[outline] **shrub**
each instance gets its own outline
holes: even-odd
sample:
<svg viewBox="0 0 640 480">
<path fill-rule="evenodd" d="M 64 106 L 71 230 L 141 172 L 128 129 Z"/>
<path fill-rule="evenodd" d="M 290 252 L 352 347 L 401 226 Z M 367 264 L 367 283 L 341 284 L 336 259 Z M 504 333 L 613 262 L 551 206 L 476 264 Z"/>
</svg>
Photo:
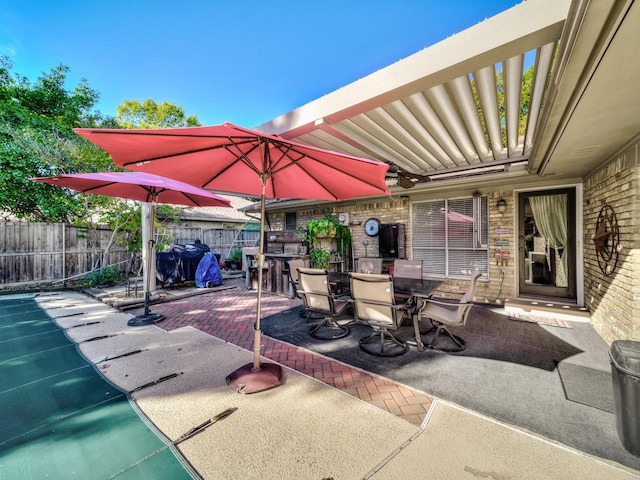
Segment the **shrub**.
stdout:
<svg viewBox="0 0 640 480">
<path fill-rule="evenodd" d="M 85 286 L 90 287 L 99 286 L 103 286 L 112 285 L 116 283 L 120 280 L 121 276 L 120 270 L 113 266 L 108 266 L 110 267 L 101 268 L 93 271 L 88 274 L 85 280 Z"/>
</svg>

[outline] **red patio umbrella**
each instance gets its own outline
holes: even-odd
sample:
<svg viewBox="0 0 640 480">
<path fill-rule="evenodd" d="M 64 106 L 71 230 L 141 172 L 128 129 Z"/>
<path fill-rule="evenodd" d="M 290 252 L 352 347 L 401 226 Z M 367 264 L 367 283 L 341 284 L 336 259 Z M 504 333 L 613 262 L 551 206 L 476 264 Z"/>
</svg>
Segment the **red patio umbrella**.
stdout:
<svg viewBox="0 0 640 480">
<path fill-rule="evenodd" d="M 153 211 L 155 203 L 177 204 L 191 206 L 209 206 L 232 207 L 227 199 L 189 184 L 151 174 L 140 172 L 103 172 L 105 173 L 65 174 L 49 177 L 30 178 L 34 180 L 67 188 L 81 192 L 135 200 L 143 202 L 143 220 L 149 219 L 149 241 L 143 241 L 143 276 L 145 307 L 143 315 L 137 316 L 128 321 L 128 325 L 133 326 L 147 325 L 162 320 L 163 316 L 159 314 L 153 314 L 149 312 L 149 296 L 151 273 L 154 269 L 153 254 L 154 235 L 153 230 Z"/>
<path fill-rule="evenodd" d="M 211 190 L 257 196 L 261 197 L 261 219 L 258 276 L 258 290 L 254 344 L 254 362 L 240 368 L 227 377 L 228 383 L 244 393 L 256 392 L 279 385 L 283 377 L 278 365 L 260 365 L 261 329 L 262 268 L 264 260 L 264 226 L 266 198 L 286 198 L 336 200 L 389 193 L 385 180 L 388 164 L 327 151 L 284 139 L 276 135 L 266 134 L 226 123 L 218 126 L 149 130 L 76 129 L 75 132 L 105 149 L 111 156 L 115 164 L 124 168 L 158 174 Z"/>
</svg>

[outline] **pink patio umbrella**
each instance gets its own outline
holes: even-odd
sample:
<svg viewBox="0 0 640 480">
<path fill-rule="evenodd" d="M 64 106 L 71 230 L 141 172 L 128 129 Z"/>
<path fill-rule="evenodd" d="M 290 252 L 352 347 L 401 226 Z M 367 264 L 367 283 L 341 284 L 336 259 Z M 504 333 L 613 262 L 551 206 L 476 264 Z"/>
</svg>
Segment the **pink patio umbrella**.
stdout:
<svg viewBox="0 0 640 480">
<path fill-rule="evenodd" d="M 143 242 L 143 275 L 145 307 L 143 315 L 137 316 L 128 321 L 129 326 L 142 326 L 161 321 L 163 316 L 159 314 L 153 314 L 149 312 L 149 294 L 151 273 L 154 269 L 152 258 L 153 247 L 155 242 L 153 232 L 153 208 L 156 203 L 177 204 L 191 206 L 208 206 L 231 207 L 230 202 L 225 198 L 189 184 L 151 174 L 140 172 L 106 172 L 102 173 L 74 174 L 65 174 L 49 177 L 30 178 L 34 180 L 67 188 L 80 192 L 134 200 L 143 202 L 143 219 L 149 218 L 150 237 L 148 242 Z"/>
<path fill-rule="evenodd" d="M 211 190 L 261 197 L 261 215 L 257 302 L 254 344 L 254 361 L 231 373 L 227 378 L 228 383 L 242 393 L 252 393 L 281 385 L 282 373 L 280 366 L 260 363 L 261 331 L 262 267 L 264 263 L 265 198 L 281 199 L 290 198 L 335 201 L 350 198 L 390 193 L 384 182 L 388 164 L 341 154 L 290 141 L 276 135 L 266 134 L 226 123 L 216 126 L 152 130 L 75 129 L 75 132 L 103 148 L 110 154 L 115 164 L 124 168 L 158 174 Z"/>
</svg>

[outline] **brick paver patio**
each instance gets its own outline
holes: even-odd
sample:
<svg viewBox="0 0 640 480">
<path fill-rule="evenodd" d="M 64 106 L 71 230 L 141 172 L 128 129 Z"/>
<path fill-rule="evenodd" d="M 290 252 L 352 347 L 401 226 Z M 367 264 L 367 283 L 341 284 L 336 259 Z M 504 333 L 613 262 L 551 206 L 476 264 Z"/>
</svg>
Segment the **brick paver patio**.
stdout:
<svg viewBox="0 0 640 480">
<path fill-rule="evenodd" d="M 423 393 L 307 350 L 263 335 L 262 355 L 267 358 L 307 375 L 400 417 L 420 426 L 433 400 Z M 156 325 L 166 330 L 170 330 L 185 326 L 192 326 L 234 345 L 253 351 L 253 346 L 256 300 L 256 291 L 246 289 L 244 281 L 227 279 L 224 284 L 234 288 L 177 299 L 169 302 L 153 305 L 153 312 L 163 314 L 166 318 Z M 262 318 L 301 305 L 300 300 L 265 292 L 262 303 Z M 143 313 L 141 309 L 131 311 L 134 315 Z"/>
</svg>

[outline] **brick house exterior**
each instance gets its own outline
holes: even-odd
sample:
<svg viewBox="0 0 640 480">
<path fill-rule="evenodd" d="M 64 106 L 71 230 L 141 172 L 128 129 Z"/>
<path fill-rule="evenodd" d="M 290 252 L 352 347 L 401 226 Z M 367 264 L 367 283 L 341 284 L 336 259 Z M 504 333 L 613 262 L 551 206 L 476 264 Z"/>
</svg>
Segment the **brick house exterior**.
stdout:
<svg viewBox="0 0 640 480">
<path fill-rule="evenodd" d="M 584 221 L 585 267 L 584 280 L 586 305 L 591 313 L 591 322 L 604 339 L 610 342 L 617 339 L 627 339 L 640 340 L 640 259 L 638 251 L 640 236 L 640 213 L 638 209 L 640 164 L 639 150 L 640 142 L 636 141 L 609 160 L 584 180 Z M 604 275 L 599 266 L 592 240 L 595 235 L 595 226 L 601 209 L 604 204 L 611 206 L 616 213 L 620 234 L 620 248 L 618 264 L 612 275 Z"/>
<path fill-rule="evenodd" d="M 475 301 L 490 302 L 523 298 L 525 268 L 522 264 L 524 202 L 547 191 L 568 192 L 571 211 L 570 247 L 574 264 L 565 272 L 569 277 L 568 301 L 589 311 L 592 325 L 608 343 L 618 339 L 640 340 L 640 262 L 637 251 L 640 226 L 638 174 L 640 167 L 640 87 L 640 65 L 633 50 L 640 42 L 640 4 L 631 1 L 539 0 L 522 3 L 494 17 L 340 89 L 258 126 L 258 130 L 352 155 L 385 161 L 397 167 L 398 185 L 391 187 L 392 196 L 339 203 L 274 203 L 268 208 L 272 229 L 282 228 L 284 212 L 296 212 L 299 227 L 309 218 L 330 213 L 348 212 L 350 216 L 354 258 L 365 254 L 364 239 L 369 252 L 376 250 L 376 238 L 366 238 L 361 225 L 371 216 L 387 223 L 403 223 L 406 227 L 408 257 L 411 253 L 412 208 L 420 202 L 453 199 L 478 193 L 487 199 L 488 259 L 486 275 L 478 285 Z M 494 78 L 499 70 L 511 86 L 521 84 L 522 61 L 526 53 L 533 53 L 536 60 L 525 137 L 517 138 L 518 108 L 518 92 L 502 104 L 496 101 Z M 596 225 L 604 206 L 617 217 L 619 236 L 618 260 L 613 271 L 603 271 L 596 248 Z M 448 279 L 444 288 L 465 289 L 465 281 Z M 496 206 L 499 199 L 506 200 L 506 210 L 500 213 Z M 509 257 L 498 262 L 496 255 Z"/>
</svg>

